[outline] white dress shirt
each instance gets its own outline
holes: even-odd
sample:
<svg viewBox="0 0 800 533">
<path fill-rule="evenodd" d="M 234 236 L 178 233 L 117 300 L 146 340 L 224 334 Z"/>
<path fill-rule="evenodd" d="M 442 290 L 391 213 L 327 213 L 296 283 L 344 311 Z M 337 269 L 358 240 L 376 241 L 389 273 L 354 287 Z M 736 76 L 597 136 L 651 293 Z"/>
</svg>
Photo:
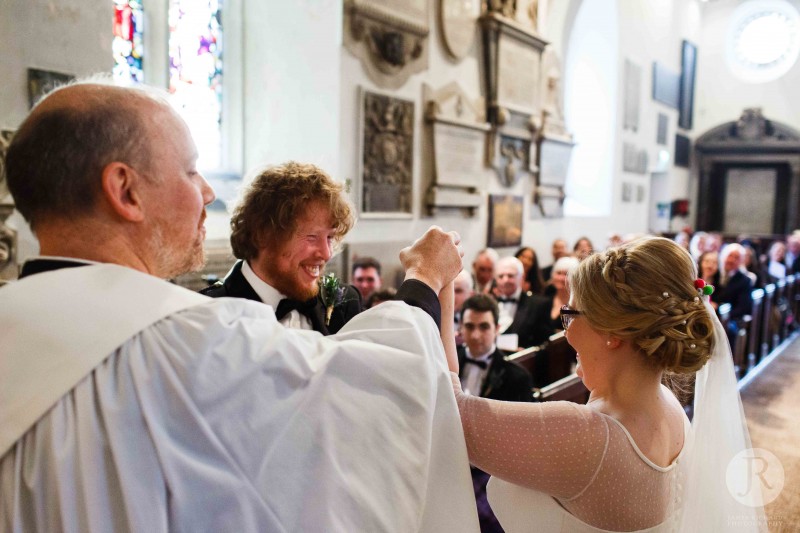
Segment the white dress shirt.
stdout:
<svg viewBox="0 0 800 533">
<path fill-rule="evenodd" d="M 474 356 L 470 353 L 469 348 L 465 346 L 465 352 L 467 357 L 478 361 L 485 362 L 487 366 L 485 369 L 476 364 L 465 363 L 461 382 L 464 393 L 479 396 L 481 391 L 484 379 L 488 371 L 492 356 L 496 349 L 496 345 L 494 343 L 490 350 L 486 353 L 478 356 Z"/>
<path fill-rule="evenodd" d="M 518 306 L 519 299 L 522 291 L 519 288 L 515 293 L 507 298 L 513 298 L 515 302 L 498 302 L 499 314 L 498 324 L 500 333 L 503 333 L 513 322 Z"/>
</svg>

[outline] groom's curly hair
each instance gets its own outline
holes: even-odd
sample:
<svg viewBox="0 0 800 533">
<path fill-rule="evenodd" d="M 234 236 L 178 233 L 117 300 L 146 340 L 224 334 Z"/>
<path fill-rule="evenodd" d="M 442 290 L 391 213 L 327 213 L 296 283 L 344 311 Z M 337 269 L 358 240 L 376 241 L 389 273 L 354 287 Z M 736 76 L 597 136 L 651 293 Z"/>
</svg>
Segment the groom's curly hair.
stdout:
<svg viewBox="0 0 800 533">
<path fill-rule="evenodd" d="M 277 250 L 292 237 L 296 229 L 298 217 L 308 210 L 312 202 L 321 202 L 329 211 L 337 245 L 355 224 L 354 211 L 344 193 L 344 186 L 331 178 L 326 172 L 314 165 L 295 162 L 288 162 L 281 165 L 269 167 L 260 172 L 245 189 L 241 200 L 234 210 L 231 220 L 231 244 L 234 255 L 240 259 L 254 259 L 262 247 L 273 247 Z"/>
</svg>

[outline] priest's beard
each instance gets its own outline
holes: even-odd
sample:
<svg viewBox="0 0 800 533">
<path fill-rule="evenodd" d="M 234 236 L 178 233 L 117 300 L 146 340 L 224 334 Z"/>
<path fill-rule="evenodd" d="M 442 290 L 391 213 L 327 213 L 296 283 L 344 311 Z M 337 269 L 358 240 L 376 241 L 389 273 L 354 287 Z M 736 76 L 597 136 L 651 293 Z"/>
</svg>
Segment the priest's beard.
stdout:
<svg viewBox="0 0 800 533">
<path fill-rule="evenodd" d="M 155 260 L 156 270 L 155 274 L 162 279 L 171 279 L 180 275 L 200 270 L 206 264 L 206 255 L 203 246 L 203 237 L 199 234 L 196 239 L 187 250 L 172 246 L 167 241 L 162 226 L 156 226 L 150 241 L 151 253 Z"/>
</svg>

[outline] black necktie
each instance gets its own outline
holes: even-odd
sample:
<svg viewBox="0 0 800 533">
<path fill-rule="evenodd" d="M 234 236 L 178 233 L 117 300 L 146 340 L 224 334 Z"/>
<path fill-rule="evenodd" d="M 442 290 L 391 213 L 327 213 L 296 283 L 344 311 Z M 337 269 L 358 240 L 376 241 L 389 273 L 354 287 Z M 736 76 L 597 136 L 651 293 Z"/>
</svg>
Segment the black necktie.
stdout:
<svg viewBox="0 0 800 533">
<path fill-rule="evenodd" d="M 464 361 L 466 365 L 467 364 L 473 364 L 477 366 L 482 369 L 486 369 L 488 365 L 486 360 L 479 360 L 468 357 L 465 357 Z"/>
<path fill-rule="evenodd" d="M 305 316 L 311 320 L 311 315 L 316 302 L 316 298 L 313 298 L 305 302 L 301 302 L 293 299 L 286 298 L 281 300 L 275 312 L 277 320 L 281 321 L 287 314 L 293 310 L 297 310 L 301 314 Z"/>
</svg>

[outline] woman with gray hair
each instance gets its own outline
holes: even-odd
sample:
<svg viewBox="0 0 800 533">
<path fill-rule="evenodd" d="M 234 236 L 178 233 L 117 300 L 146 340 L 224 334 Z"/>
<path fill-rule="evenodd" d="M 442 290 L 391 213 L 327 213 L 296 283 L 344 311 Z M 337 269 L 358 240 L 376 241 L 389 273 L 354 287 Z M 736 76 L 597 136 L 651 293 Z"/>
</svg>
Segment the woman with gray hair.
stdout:
<svg viewBox="0 0 800 533">
<path fill-rule="evenodd" d="M 550 283 L 544 294 L 551 299 L 551 309 L 550 313 L 551 325 L 554 331 L 558 331 L 563 329 L 560 313 L 562 307 L 568 305 L 570 296 L 569 275 L 579 264 L 579 260 L 572 256 L 567 256 L 559 259 L 554 263 Z"/>
</svg>

